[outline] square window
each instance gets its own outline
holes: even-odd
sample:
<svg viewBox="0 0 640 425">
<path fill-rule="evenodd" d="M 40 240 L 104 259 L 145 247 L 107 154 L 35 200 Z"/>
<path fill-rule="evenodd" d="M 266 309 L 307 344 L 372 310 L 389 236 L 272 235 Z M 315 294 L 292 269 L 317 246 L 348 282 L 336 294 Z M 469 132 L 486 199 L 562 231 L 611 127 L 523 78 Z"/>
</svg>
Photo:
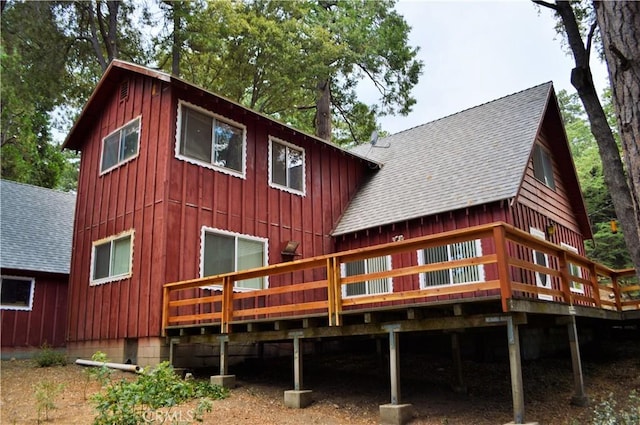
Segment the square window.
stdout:
<svg viewBox="0 0 640 425">
<path fill-rule="evenodd" d="M 139 117 L 110 134 L 103 139 L 101 169 L 101 173 L 108 171 L 137 156 L 139 150 L 140 128 L 140 119 Z"/>
<path fill-rule="evenodd" d="M 418 251 L 418 264 L 423 265 L 434 264 L 483 256 L 482 255 L 481 244 L 480 240 L 473 240 L 463 242 L 431 247 Z M 435 286 L 482 282 L 484 281 L 484 270 L 483 265 L 471 265 L 467 266 L 425 272 L 420 274 L 421 287 L 424 288 Z"/>
<path fill-rule="evenodd" d="M 122 234 L 93 243 L 91 282 L 92 285 L 104 283 L 131 277 L 132 259 L 132 251 L 133 231 L 129 231 Z"/>
<path fill-rule="evenodd" d="M 245 127 L 237 123 L 182 101 L 179 104 L 179 122 L 176 145 L 176 157 L 200 165 L 230 174 L 244 176 L 245 136 Z"/>
<path fill-rule="evenodd" d="M 356 261 L 348 262 L 341 265 L 342 277 L 354 276 L 374 273 L 387 271 L 391 269 L 391 260 L 389 256 L 380 256 Z M 377 294 L 387 293 L 391 292 L 391 278 L 380 278 L 376 279 L 365 280 L 361 282 L 356 282 L 343 285 L 343 296 L 347 297 L 352 296 L 372 295 Z"/>
<path fill-rule="evenodd" d="M 266 265 L 267 241 L 266 239 L 243 235 L 216 229 L 203 228 L 201 263 L 201 277 L 211 276 L 256 268 Z M 265 288 L 265 279 L 259 277 L 235 282 L 235 288 L 248 290 Z"/>
<path fill-rule="evenodd" d="M 305 153 L 303 149 L 270 136 L 270 162 L 269 166 L 270 172 L 270 185 L 273 187 L 304 195 L 305 189 Z"/>
<path fill-rule="evenodd" d="M 8 276 L 2 276 L 0 280 L 0 309 L 15 310 L 31 310 L 32 308 L 34 287 L 35 280 L 31 278 Z"/>
</svg>

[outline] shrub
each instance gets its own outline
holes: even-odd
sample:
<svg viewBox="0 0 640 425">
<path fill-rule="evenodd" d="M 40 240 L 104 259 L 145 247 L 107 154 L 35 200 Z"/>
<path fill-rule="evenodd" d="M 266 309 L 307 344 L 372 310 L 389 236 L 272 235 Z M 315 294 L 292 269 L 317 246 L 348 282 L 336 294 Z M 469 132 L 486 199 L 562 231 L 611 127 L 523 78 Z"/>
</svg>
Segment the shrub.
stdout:
<svg viewBox="0 0 640 425">
<path fill-rule="evenodd" d="M 92 379 L 98 381 L 102 387 L 107 385 L 110 381 L 112 370 L 106 366 L 102 365 L 97 367 L 87 367 L 84 372 L 86 377 L 84 389 L 84 399 L 87 400 L 87 388 L 89 383 Z M 92 361 L 100 362 L 105 363 L 109 361 L 109 360 L 106 354 L 100 351 L 98 351 L 92 355 Z"/>
<path fill-rule="evenodd" d="M 56 408 L 55 403 L 55 398 L 64 388 L 63 384 L 56 385 L 48 381 L 44 381 L 34 385 L 38 419 L 37 417 L 37 423 L 40 423 L 41 419 L 41 415 L 44 411 L 45 420 L 49 421 L 48 415 L 49 411 Z"/>
<path fill-rule="evenodd" d="M 633 389 L 627 399 L 626 407 L 618 408 L 618 404 L 612 393 L 608 397 L 594 407 L 593 414 L 592 425 L 636 425 L 640 423 L 640 396 Z"/>
<path fill-rule="evenodd" d="M 96 394 L 93 399 L 99 412 L 94 422 L 95 425 L 110 425 L 114 423 L 125 425 L 132 425 L 147 422 L 151 419 L 160 418 L 164 420 L 178 417 L 170 413 L 172 407 L 193 399 L 199 399 L 196 409 L 188 413 L 188 420 L 202 421 L 203 412 L 211 410 L 211 399 L 222 399 L 228 395 L 228 390 L 204 381 L 184 380 L 179 377 L 168 362 L 163 362 L 151 371 L 139 376 L 136 380 L 128 381 L 123 379 L 107 386 L 104 392 Z"/>
<path fill-rule="evenodd" d="M 46 344 L 44 344 L 34 358 L 36 364 L 40 367 L 49 367 L 57 365 L 65 366 L 67 363 L 66 355 L 63 353 L 55 350 Z"/>
</svg>

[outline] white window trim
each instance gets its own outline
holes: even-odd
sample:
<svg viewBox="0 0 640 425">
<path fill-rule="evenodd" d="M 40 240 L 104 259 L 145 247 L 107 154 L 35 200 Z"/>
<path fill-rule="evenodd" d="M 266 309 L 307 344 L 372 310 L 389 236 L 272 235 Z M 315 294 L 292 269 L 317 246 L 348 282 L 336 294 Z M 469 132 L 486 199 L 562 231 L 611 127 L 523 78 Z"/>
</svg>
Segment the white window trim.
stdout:
<svg viewBox="0 0 640 425">
<path fill-rule="evenodd" d="M 91 262 L 90 271 L 90 286 L 95 286 L 130 278 L 132 276 L 133 268 L 134 247 L 135 233 L 134 228 L 115 235 L 92 242 Z M 130 245 L 129 268 L 129 272 L 122 274 L 110 276 L 99 279 L 93 279 L 94 274 L 96 246 L 127 237 L 130 236 L 131 240 Z"/>
<path fill-rule="evenodd" d="M 119 167 L 133 160 L 139 156 L 140 148 L 140 143 L 142 128 L 142 122 L 141 115 L 139 115 L 117 129 L 113 131 L 103 138 L 101 143 L 100 164 L 100 168 L 101 170 L 99 176 L 106 174 Z M 137 149 L 135 154 L 130 157 L 118 162 L 114 165 L 109 168 L 102 170 L 103 157 L 104 153 L 104 144 L 106 139 L 116 133 L 121 131 L 125 127 L 137 120 L 139 121 L 138 128 L 138 132 Z"/>
<path fill-rule="evenodd" d="M 35 278 L 21 276 L 3 275 L 0 277 L 3 279 L 21 280 L 26 281 L 30 281 L 30 294 L 28 304 L 27 306 L 23 306 L 1 305 L 0 303 L 0 310 L 30 311 L 32 310 L 35 291 Z"/>
<path fill-rule="evenodd" d="M 570 288 L 571 292 L 582 294 L 585 294 L 585 290 L 583 284 L 579 282 L 570 281 Z M 561 246 L 566 249 L 576 254 L 580 254 L 577 248 L 568 244 L 561 242 Z M 570 274 L 570 276 L 574 276 L 579 278 L 583 277 L 582 273 L 582 269 L 578 266 L 574 264 L 578 273 L 577 275 Z M 569 264 L 566 265 L 569 267 Z M 574 263 L 569 263 L 572 264 Z M 569 270 L 570 272 L 570 267 Z"/>
<path fill-rule="evenodd" d="M 342 298 L 353 298 L 366 297 L 378 295 L 387 294 L 393 293 L 393 278 L 389 277 L 388 278 L 384 278 L 387 282 L 388 291 L 384 292 L 375 293 L 375 294 L 368 293 L 357 295 L 347 295 L 347 285 L 341 285 Z M 346 263 L 340 263 L 341 278 L 347 277 L 346 272 Z M 392 259 L 390 255 L 386 256 L 387 264 L 387 271 L 392 271 Z M 363 280 L 362 283 L 365 283 L 366 291 L 369 292 L 369 280 Z M 365 269 L 368 267 L 365 261 Z M 361 260 L 363 261 L 368 260 L 368 258 Z M 369 271 L 365 270 L 365 275 Z"/>
<path fill-rule="evenodd" d="M 230 119 L 212 112 L 204 108 L 183 100 L 179 100 L 178 107 L 175 143 L 175 157 L 180 160 L 199 166 L 210 169 L 239 178 L 246 179 L 247 143 L 247 129 L 245 125 L 236 121 Z M 181 133 L 182 115 L 183 106 L 189 108 L 193 109 L 210 117 L 217 121 L 224 122 L 242 129 L 242 150 L 241 171 L 234 170 L 229 168 L 218 166 L 212 163 L 203 161 L 180 154 Z"/>
<path fill-rule="evenodd" d="M 263 257 L 263 263 L 265 266 L 269 264 L 268 253 L 268 239 L 256 236 L 243 234 L 226 230 L 211 227 L 203 226 L 201 230 L 200 247 L 199 276 L 200 278 L 204 278 L 204 259 L 205 237 L 206 233 L 213 233 L 236 238 L 235 254 L 235 261 L 237 262 L 237 238 L 259 242 L 263 243 L 264 248 Z M 237 287 L 234 282 L 233 292 L 248 292 L 260 290 L 260 289 Z M 202 289 L 217 290 L 222 290 L 222 285 L 208 285 L 201 287 Z M 264 287 L 261 289 L 267 289 L 269 286 L 269 281 L 268 276 L 263 277 L 264 283 Z M 234 266 L 237 268 L 237 264 Z"/>
<path fill-rule="evenodd" d="M 484 265 L 480 264 L 475 266 L 478 267 L 478 273 L 479 279 L 478 281 L 454 283 L 453 280 L 452 273 L 455 268 L 447 269 L 442 269 L 447 271 L 450 279 L 450 283 L 438 285 L 427 286 L 426 281 L 425 272 L 419 273 L 419 283 L 421 289 L 429 289 L 433 288 L 463 285 L 474 284 L 480 282 L 486 282 Z M 426 265 L 424 257 L 424 249 L 419 249 L 417 252 L 417 256 L 418 266 Z M 481 240 L 476 239 L 474 240 L 476 247 L 476 257 L 482 257 L 482 247 Z M 452 244 L 447 244 L 448 246 Z"/>
<path fill-rule="evenodd" d="M 544 275 L 546 279 L 546 284 L 542 282 L 541 273 L 535 272 L 536 285 L 543 288 L 552 289 L 551 277 L 547 274 Z M 542 240 L 546 240 L 545 232 L 539 229 L 532 227 L 530 227 L 529 231 L 531 235 L 537 238 Z M 553 301 L 553 296 L 546 294 L 538 294 L 538 298 L 542 300 L 546 300 Z M 545 264 L 541 266 L 549 268 L 549 261 L 548 254 L 544 253 Z M 536 251 L 533 249 L 532 253 L 534 264 L 538 264 L 535 261 Z"/>
<path fill-rule="evenodd" d="M 269 185 L 270 187 L 301 196 L 306 196 L 306 153 L 304 148 L 285 141 L 276 137 L 269 135 L 268 166 Z M 272 147 L 274 142 L 300 152 L 302 153 L 302 190 L 297 190 L 290 187 L 281 185 L 273 182 L 272 176 L 273 162 Z"/>
</svg>

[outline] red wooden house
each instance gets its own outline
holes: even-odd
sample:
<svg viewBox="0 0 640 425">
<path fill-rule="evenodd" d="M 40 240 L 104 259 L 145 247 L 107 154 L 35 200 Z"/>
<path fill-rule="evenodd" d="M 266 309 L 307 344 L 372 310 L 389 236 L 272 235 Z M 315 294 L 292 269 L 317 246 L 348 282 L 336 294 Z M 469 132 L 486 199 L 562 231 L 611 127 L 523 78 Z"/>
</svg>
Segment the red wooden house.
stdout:
<svg viewBox="0 0 640 425">
<path fill-rule="evenodd" d="M 0 314 L 2 359 L 31 356 L 44 345 L 59 349 L 65 346 L 68 283 L 75 199 L 76 195 L 0 179 L 1 224 L 0 237 L 0 264 L 1 268 L 0 287 Z"/>
<path fill-rule="evenodd" d="M 162 320 L 163 284 L 273 264 L 500 221 L 583 254 L 583 241 L 592 235 L 551 83 L 547 83 L 347 151 L 165 73 L 115 60 L 102 78 L 63 146 L 82 152 L 71 270 L 68 342 L 69 354 L 88 357 L 99 348 L 115 360 L 154 362 L 168 355 Z M 476 257 L 495 250 L 487 239 L 422 249 L 414 255 L 388 256 L 343 263 L 342 276 L 385 271 L 403 264 L 425 265 L 456 259 Z M 492 268 L 477 266 L 423 273 L 413 278 L 367 280 L 344 288 L 342 296 L 353 297 L 480 281 L 491 278 Z M 259 277 L 235 282 L 235 292 L 287 285 L 287 279 Z M 533 278 L 539 286 L 551 287 L 550 277 L 538 272 Z M 299 303 L 302 299 L 281 295 L 276 303 Z M 548 256 L 533 252 L 535 263 L 545 264 Z"/>
</svg>

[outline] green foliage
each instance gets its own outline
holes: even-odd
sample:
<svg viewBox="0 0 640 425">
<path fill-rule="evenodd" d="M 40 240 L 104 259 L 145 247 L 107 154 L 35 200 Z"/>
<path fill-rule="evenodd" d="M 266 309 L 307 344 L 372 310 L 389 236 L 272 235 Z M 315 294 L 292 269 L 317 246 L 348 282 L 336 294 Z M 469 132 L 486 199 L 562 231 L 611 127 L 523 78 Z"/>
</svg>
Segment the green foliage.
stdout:
<svg viewBox="0 0 640 425">
<path fill-rule="evenodd" d="M 563 89 L 558 94 L 558 99 L 566 131 L 572 154 L 592 228 L 593 240 L 585 242 L 585 248 L 587 256 L 592 259 L 615 269 L 631 267 L 631 260 L 623 236 L 623 229 L 613 234 L 609 222 L 617 218 L 611 197 L 605 183 L 602 163 L 596 141 L 591 133 L 589 123 L 576 93 L 570 95 Z M 615 118 L 611 105 L 610 90 L 606 90 L 603 96 L 605 101 L 603 105 L 612 128 L 615 128 Z"/>
<path fill-rule="evenodd" d="M 171 418 L 175 416 L 170 413 L 172 407 L 193 399 L 200 399 L 197 408 L 187 414 L 191 420 L 202 421 L 203 412 L 211 410 L 211 399 L 223 399 L 229 394 L 226 389 L 202 381 L 184 380 L 179 377 L 168 362 L 163 362 L 148 373 L 141 375 L 134 381 L 121 380 L 108 386 L 105 391 L 94 396 L 98 414 L 94 422 L 95 425 L 109 425 L 116 423 L 123 425 L 142 423 L 150 418 Z"/>
<path fill-rule="evenodd" d="M 42 413 L 44 413 L 44 420 L 48 422 L 49 418 L 48 415 L 50 410 L 56 409 L 55 403 L 55 399 L 60 392 L 64 389 L 64 385 L 62 384 L 55 385 L 54 383 L 48 381 L 44 381 L 34 385 L 34 394 L 36 399 L 37 415 L 37 423 L 40 423 Z"/>
<path fill-rule="evenodd" d="M 591 424 L 594 425 L 635 425 L 640 423 L 640 397 L 635 390 L 632 390 L 628 397 L 625 407 L 619 408 L 615 397 L 611 394 L 594 407 Z"/>
<path fill-rule="evenodd" d="M 64 367 L 67 363 L 66 355 L 60 351 L 56 351 L 46 344 L 44 344 L 34 358 L 36 365 L 40 367 L 49 367 L 59 365 Z"/>
<path fill-rule="evenodd" d="M 110 381 L 112 370 L 104 365 L 98 367 L 89 367 L 84 370 L 86 379 L 84 389 L 84 399 L 87 400 L 87 395 L 86 393 L 88 384 L 91 380 L 95 380 L 104 388 Z M 92 355 L 92 361 L 100 362 L 104 363 L 109 361 L 109 360 L 106 354 L 100 351 L 98 351 Z"/>
</svg>

